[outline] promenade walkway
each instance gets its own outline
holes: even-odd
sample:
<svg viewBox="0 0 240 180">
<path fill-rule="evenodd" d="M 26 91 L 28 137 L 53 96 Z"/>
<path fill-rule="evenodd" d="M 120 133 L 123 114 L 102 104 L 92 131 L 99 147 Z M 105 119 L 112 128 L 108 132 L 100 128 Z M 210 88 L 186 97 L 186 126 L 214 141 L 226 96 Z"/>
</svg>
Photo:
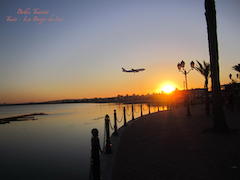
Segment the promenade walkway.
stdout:
<svg viewBox="0 0 240 180">
<path fill-rule="evenodd" d="M 106 167 L 103 167 L 103 180 L 107 179 L 118 180 L 189 180 L 199 179 L 210 180 L 214 179 L 219 180 L 240 180 L 240 132 L 232 131 L 228 134 L 217 134 L 205 130 L 213 126 L 212 116 L 206 116 L 204 106 L 202 105 L 197 105 L 190 108 L 192 117 L 186 116 L 186 107 L 180 107 L 169 111 L 159 112 L 145 116 L 134 121 L 120 130 L 120 137 L 113 137 L 113 155 L 107 157 L 111 158 L 111 169 L 107 169 L 112 175 L 106 175 Z M 225 116 L 230 129 L 239 129 L 240 123 L 240 112 L 232 112 L 226 109 Z M 101 155 L 106 157 L 108 155 Z"/>
</svg>

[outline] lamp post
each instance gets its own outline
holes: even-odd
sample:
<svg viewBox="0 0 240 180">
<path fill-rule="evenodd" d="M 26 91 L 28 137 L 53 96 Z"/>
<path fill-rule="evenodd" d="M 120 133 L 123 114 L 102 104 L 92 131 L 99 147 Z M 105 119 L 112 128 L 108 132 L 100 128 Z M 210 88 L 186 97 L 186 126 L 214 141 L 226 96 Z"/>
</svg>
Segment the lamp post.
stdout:
<svg viewBox="0 0 240 180">
<path fill-rule="evenodd" d="M 231 81 L 232 79 L 232 83 L 237 83 L 237 79 L 240 78 L 238 73 L 237 75 L 236 73 L 236 77 L 238 78 L 234 79 L 232 78 L 232 74 L 229 74 L 229 77 Z"/>
<path fill-rule="evenodd" d="M 179 72 L 181 72 L 185 75 L 185 79 L 187 94 L 187 116 L 191 116 L 190 112 L 189 103 L 189 94 L 188 90 L 187 77 L 187 73 L 188 75 L 190 71 L 193 70 L 194 66 L 194 62 L 192 60 L 190 64 L 191 68 L 191 69 L 187 71 L 185 68 L 185 63 L 182 59 L 181 63 L 178 63 L 177 65 Z"/>
<path fill-rule="evenodd" d="M 232 82 L 231 83 L 231 88 L 234 94 L 236 84 L 235 86 L 236 82 L 237 84 L 238 79 L 239 77 L 240 79 L 239 74 L 236 74 L 237 79 L 236 77 L 236 79 L 232 78 L 232 74 L 229 74 L 229 77 Z"/>
</svg>

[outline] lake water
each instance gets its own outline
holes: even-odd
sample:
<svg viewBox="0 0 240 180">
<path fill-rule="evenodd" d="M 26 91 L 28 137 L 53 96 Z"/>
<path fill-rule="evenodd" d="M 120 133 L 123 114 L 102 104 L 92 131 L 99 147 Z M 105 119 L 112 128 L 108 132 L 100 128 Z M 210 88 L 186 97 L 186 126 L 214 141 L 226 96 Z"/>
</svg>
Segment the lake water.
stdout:
<svg viewBox="0 0 240 180">
<path fill-rule="evenodd" d="M 85 180 L 89 179 L 91 140 L 91 130 L 96 127 L 99 131 L 99 136 L 101 148 L 103 145 L 105 114 L 109 114 L 112 126 L 114 123 L 114 109 L 117 113 L 117 119 L 122 122 L 117 124 L 119 129 L 123 124 L 123 107 L 126 107 L 126 115 L 127 121 L 132 120 L 132 105 L 120 104 L 110 104 L 106 103 L 98 104 L 86 104 L 76 103 L 74 104 L 52 104 L 32 105 L 0 106 L 0 118 L 8 117 L 26 114 L 38 113 L 42 112 L 49 115 L 41 115 L 33 117 L 37 120 L 17 121 L 11 121 L 10 123 L 0 124 L 0 179 L 26 179 L 32 180 L 45 179 L 72 179 Z M 140 117 L 140 103 L 134 106 L 134 118 Z M 148 114 L 149 112 L 147 105 L 143 105 L 143 115 Z M 154 112 L 158 111 L 158 107 L 151 107 L 150 111 Z M 159 110 L 165 110 L 166 106 L 161 106 Z"/>
</svg>

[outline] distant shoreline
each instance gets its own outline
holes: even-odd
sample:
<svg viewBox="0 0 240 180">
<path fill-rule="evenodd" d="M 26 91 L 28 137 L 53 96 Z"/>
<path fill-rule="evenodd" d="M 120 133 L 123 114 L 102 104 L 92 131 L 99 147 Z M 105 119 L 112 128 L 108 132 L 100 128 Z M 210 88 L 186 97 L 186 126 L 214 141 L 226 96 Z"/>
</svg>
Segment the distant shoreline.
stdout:
<svg viewBox="0 0 240 180">
<path fill-rule="evenodd" d="M 47 102 L 31 103 L 25 103 L 9 104 L 0 104 L 0 106 L 9 106 L 26 105 L 31 105 L 48 104 L 60 104 L 77 103 L 114 103 L 131 104 L 144 104 L 159 105 L 163 105 L 167 104 L 167 101 L 151 100 L 119 100 L 121 101 L 115 100 L 104 101 L 86 100 L 80 100 L 82 101 L 76 100 L 67 100 L 63 102 L 62 101 L 62 100 L 58 102 Z"/>
</svg>

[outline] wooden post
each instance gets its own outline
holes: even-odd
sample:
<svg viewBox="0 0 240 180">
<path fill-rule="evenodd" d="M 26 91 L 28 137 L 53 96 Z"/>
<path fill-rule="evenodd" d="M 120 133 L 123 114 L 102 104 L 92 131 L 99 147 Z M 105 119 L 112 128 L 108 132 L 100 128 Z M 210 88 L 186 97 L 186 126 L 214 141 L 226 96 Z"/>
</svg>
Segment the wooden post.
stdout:
<svg viewBox="0 0 240 180">
<path fill-rule="evenodd" d="M 110 123 L 109 117 L 107 114 L 105 117 L 105 127 L 106 137 L 106 141 L 105 154 L 111 154 L 112 152 L 111 148 L 110 133 L 109 123 Z"/>
<path fill-rule="evenodd" d="M 149 115 L 150 113 L 150 104 L 148 105 L 149 107 Z"/>
<path fill-rule="evenodd" d="M 98 134 L 98 130 L 96 129 L 92 129 L 92 131 L 91 131 L 93 136 L 91 141 L 92 145 L 91 155 L 92 159 L 91 169 L 93 180 L 99 180 L 101 179 L 100 170 L 100 160 L 99 151 L 101 151 L 99 141 Z"/>
<path fill-rule="evenodd" d="M 133 103 L 132 106 L 132 120 L 134 120 L 134 112 Z"/>
<path fill-rule="evenodd" d="M 126 119 L 126 111 L 125 106 L 123 110 L 124 118 L 124 126 L 127 126 Z"/>
<path fill-rule="evenodd" d="M 141 118 L 143 116 L 142 111 L 142 103 L 141 106 Z"/>
<path fill-rule="evenodd" d="M 114 131 L 113 135 L 116 136 L 118 136 L 117 123 L 116 110 L 114 110 Z"/>
</svg>

